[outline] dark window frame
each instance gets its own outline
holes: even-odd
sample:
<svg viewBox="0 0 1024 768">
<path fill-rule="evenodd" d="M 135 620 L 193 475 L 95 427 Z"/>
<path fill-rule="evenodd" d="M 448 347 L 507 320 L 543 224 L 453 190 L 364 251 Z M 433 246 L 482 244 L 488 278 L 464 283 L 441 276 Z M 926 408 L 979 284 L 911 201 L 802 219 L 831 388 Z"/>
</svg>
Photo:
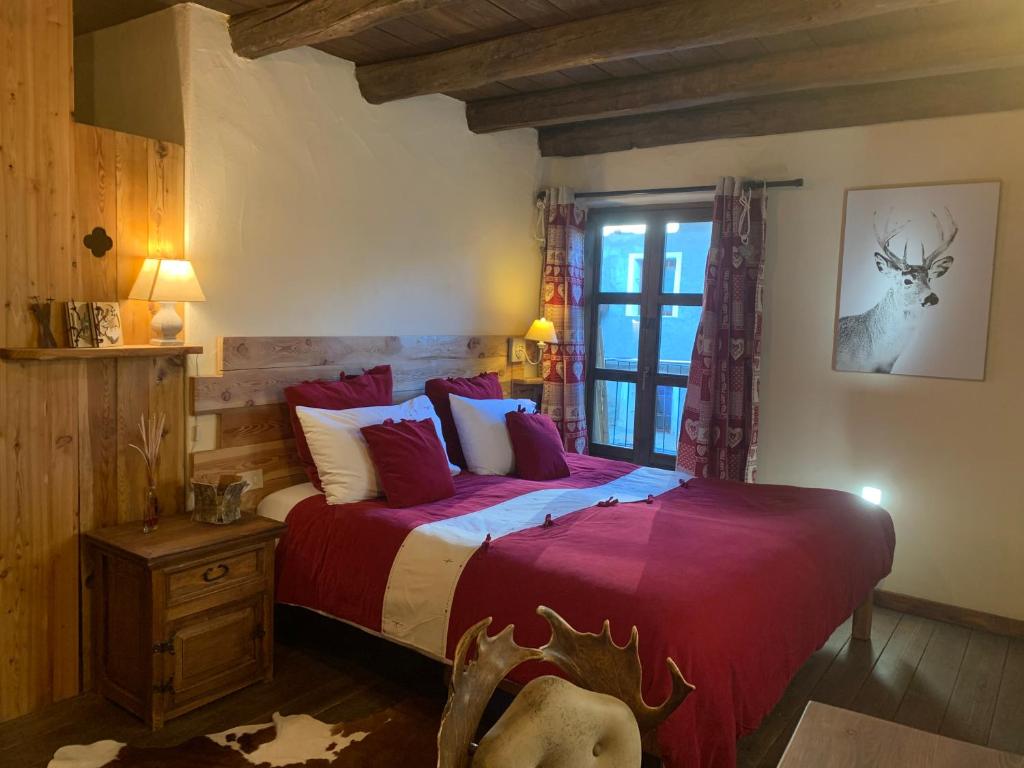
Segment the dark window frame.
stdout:
<svg viewBox="0 0 1024 768">
<path fill-rule="evenodd" d="M 650 206 L 619 206 L 590 209 L 585 236 L 585 326 L 587 335 L 586 396 L 586 418 L 591 437 L 590 452 L 594 455 L 653 466 L 674 467 L 675 455 L 656 452 L 654 443 L 657 388 L 661 386 L 687 387 L 687 375 L 658 373 L 657 366 L 660 347 L 661 315 L 664 306 L 702 306 L 703 294 L 663 293 L 665 224 L 670 221 L 685 223 L 712 221 L 713 202 L 704 202 Z M 642 223 L 648 224 L 644 240 L 643 276 L 640 293 L 600 292 L 601 230 L 606 225 Z M 598 307 L 603 304 L 639 304 L 641 319 L 636 372 L 596 367 Z M 636 394 L 632 448 L 597 443 L 593 439 L 595 392 L 598 380 L 633 382 L 636 387 Z"/>
</svg>

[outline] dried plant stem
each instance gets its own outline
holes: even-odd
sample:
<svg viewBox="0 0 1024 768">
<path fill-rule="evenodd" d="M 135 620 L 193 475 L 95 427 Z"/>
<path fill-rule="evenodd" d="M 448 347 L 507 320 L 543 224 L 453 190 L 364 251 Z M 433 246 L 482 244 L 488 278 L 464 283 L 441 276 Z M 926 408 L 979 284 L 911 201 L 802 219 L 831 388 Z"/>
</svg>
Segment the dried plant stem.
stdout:
<svg viewBox="0 0 1024 768">
<path fill-rule="evenodd" d="M 148 421 L 145 414 L 140 415 L 139 430 L 142 447 L 135 444 L 128 444 L 142 456 L 145 463 L 149 488 L 155 488 L 159 462 L 159 457 L 166 417 L 164 413 L 159 414 L 150 414 Z"/>
</svg>

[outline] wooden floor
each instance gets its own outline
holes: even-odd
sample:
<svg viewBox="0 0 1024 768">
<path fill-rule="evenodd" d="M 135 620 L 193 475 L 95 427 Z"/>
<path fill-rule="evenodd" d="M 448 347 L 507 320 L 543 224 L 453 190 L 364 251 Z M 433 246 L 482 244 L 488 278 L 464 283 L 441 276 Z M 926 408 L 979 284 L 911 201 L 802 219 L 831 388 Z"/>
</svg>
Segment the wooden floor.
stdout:
<svg viewBox="0 0 1024 768">
<path fill-rule="evenodd" d="M 741 739 L 739 765 L 745 768 L 776 766 L 807 700 L 814 699 L 979 744 L 1024 753 L 1024 642 L 877 608 L 871 642 L 849 642 L 849 624 L 843 626 L 801 669 L 779 703 L 757 731 Z M 0 768 L 44 767 L 58 746 L 108 739 L 153 746 L 171 745 L 196 735 L 220 731 L 236 725 L 269 721 L 272 713 L 308 713 L 328 722 L 343 721 L 411 700 L 440 714 L 445 695 L 440 666 L 411 652 L 380 641 L 342 624 L 290 609 L 279 620 L 275 681 L 248 689 L 178 719 L 155 734 L 119 708 L 91 695 L 62 702 L 41 712 L 0 725 Z"/>
</svg>

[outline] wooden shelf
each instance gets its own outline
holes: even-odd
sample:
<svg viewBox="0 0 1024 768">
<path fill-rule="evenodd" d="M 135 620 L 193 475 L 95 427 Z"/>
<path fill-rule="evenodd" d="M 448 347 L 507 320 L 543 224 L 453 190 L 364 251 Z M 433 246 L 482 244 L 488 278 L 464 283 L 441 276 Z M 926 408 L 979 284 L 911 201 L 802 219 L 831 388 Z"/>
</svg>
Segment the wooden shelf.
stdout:
<svg viewBox="0 0 1024 768">
<path fill-rule="evenodd" d="M 194 354 L 202 354 L 203 350 L 202 346 L 186 345 L 179 346 L 125 345 L 117 347 L 91 348 L 16 348 L 7 347 L 0 348 L 0 359 L 31 361 L 48 361 L 78 359 L 88 360 L 93 359 L 139 357 L 167 357 Z"/>
</svg>

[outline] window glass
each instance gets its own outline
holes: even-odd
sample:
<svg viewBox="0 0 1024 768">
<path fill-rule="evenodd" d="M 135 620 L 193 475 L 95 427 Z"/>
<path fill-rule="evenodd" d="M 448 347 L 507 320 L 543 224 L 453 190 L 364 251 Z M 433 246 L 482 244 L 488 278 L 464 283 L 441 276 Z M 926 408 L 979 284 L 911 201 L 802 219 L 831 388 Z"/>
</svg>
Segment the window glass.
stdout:
<svg viewBox="0 0 1024 768">
<path fill-rule="evenodd" d="M 639 305 L 615 304 L 600 304 L 597 313 L 597 336 L 595 350 L 595 364 L 597 368 L 637 371 L 640 327 Z"/>
<path fill-rule="evenodd" d="M 688 376 L 694 343 L 702 310 L 700 306 L 664 306 L 663 309 L 672 311 L 662 313 L 659 345 L 658 373 Z"/>
<path fill-rule="evenodd" d="M 668 294 L 699 294 L 703 292 L 705 272 L 711 235 L 711 222 L 670 222 L 666 223 L 664 263 L 662 282 L 662 292 Z"/>
<path fill-rule="evenodd" d="M 609 225 L 602 226 L 601 237 L 600 291 L 615 293 L 639 293 L 642 289 L 642 285 L 646 223 Z"/>
<path fill-rule="evenodd" d="M 658 385 L 656 393 L 655 416 L 653 450 L 657 453 L 671 455 L 676 455 L 679 435 L 679 430 L 686 393 L 686 388 Z"/>
<path fill-rule="evenodd" d="M 626 448 L 633 448 L 636 393 L 636 384 L 632 382 L 597 380 L 594 386 L 594 415 L 591 438 L 595 443 Z"/>
</svg>

